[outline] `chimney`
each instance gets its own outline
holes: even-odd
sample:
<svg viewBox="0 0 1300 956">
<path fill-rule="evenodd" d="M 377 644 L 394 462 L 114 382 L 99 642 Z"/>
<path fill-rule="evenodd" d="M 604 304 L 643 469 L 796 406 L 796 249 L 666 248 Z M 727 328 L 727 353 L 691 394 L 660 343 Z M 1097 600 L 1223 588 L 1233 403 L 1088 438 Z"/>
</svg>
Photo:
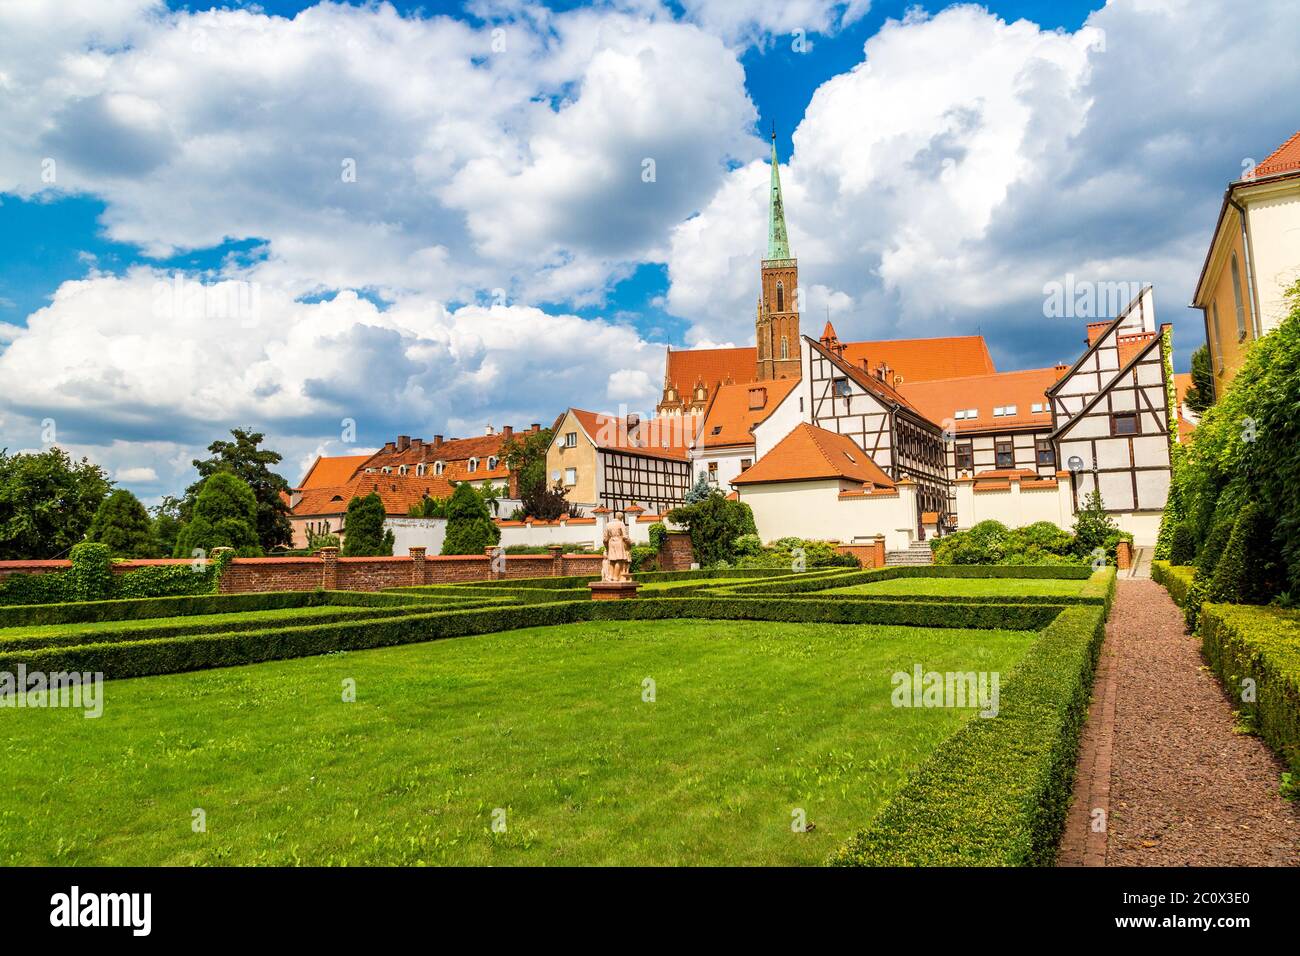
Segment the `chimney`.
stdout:
<svg viewBox="0 0 1300 956">
<path fill-rule="evenodd" d="M 504 439 L 511 439 L 513 435 L 513 427 L 508 425 L 502 427 L 501 434 Z"/>
<path fill-rule="evenodd" d="M 411 447 L 416 448 L 421 448 L 423 445 L 423 439 L 418 437 L 411 439 Z"/>
<path fill-rule="evenodd" d="M 396 449 L 399 451 L 403 451 L 409 448 L 411 440 L 409 436 L 403 435 L 399 435 L 396 444 Z"/>
<path fill-rule="evenodd" d="M 1069 366 L 1064 362 L 1059 362 L 1054 366 L 1054 370 L 1057 374 L 1058 378 L 1068 370 Z"/>
<path fill-rule="evenodd" d="M 440 435 L 435 435 L 433 439 L 433 445 L 434 449 L 439 448 L 443 445 L 444 441 L 444 436 Z"/>
<path fill-rule="evenodd" d="M 530 426 L 530 430 L 533 434 L 539 432 L 541 427 L 539 423 L 532 423 Z"/>
<path fill-rule="evenodd" d="M 395 450 L 394 443 L 390 441 L 386 443 L 383 448 L 383 451 L 387 453 L 391 453 Z"/>
</svg>

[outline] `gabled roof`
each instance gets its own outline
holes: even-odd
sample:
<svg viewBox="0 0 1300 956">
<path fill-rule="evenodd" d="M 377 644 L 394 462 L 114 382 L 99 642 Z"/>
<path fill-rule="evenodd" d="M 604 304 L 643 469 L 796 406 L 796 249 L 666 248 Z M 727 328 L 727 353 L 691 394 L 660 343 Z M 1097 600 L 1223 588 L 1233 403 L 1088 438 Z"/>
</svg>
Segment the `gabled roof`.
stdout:
<svg viewBox="0 0 1300 956">
<path fill-rule="evenodd" d="M 642 456 L 671 459 L 683 461 L 687 459 L 689 449 L 697 439 L 697 430 L 700 424 L 698 415 L 676 416 L 642 419 L 634 427 L 629 427 L 627 419 L 605 413 L 598 413 L 575 408 L 570 410 L 592 443 L 599 449 L 621 451 Z"/>
<path fill-rule="evenodd" d="M 902 407 L 916 413 L 921 414 L 899 390 L 860 365 L 854 365 L 824 346 L 808 337 L 804 336 L 810 345 L 847 377 L 887 404 Z"/>
<path fill-rule="evenodd" d="M 354 455 L 350 456 L 318 456 L 310 467 L 297 487 L 303 489 L 335 486 L 348 481 L 362 464 L 372 456 L 368 455 Z"/>
<path fill-rule="evenodd" d="M 851 342 L 844 344 L 843 360 L 860 368 L 865 361 L 873 368 L 884 362 L 894 375 L 902 376 L 904 383 L 994 373 L 996 369 L 983 337 L 978 335 Z M 752 347 L 713 349 L 668 350 L 665 368 L 666 381 L 676 386 L 685 398 L 698 381 L 711 389 L 719 382 L 745 384 L 755 381 L 757 370 L 757 350 Z M 822 337 L 834 336 L 834 328 L 828 320 Z"/>
<path fill-rule="evenodd" d="M 1300 131 L 1297 131 L 1254 168 L 1254 179 L 1258 179 L 1264 177 L 1286 173 L 1300 171 Z"/>
<path fill-rule="evenodd" d="M 1035 427 L 1050 429 L 1052 421 L 1050 406 L 1045 393 L 1061 373 L 1055 368 L 1041 368 L 904 384 L 898 388 L 929 421 L 942 425 L 949 420 L 956 433 Z M 974 409 L 979 413 L 972 419 L 955 419 L 956 411 Z M 993 416 L 994 408 L 1016 407 L 1015 415 Z M 1033 404 L 1039 404 L 1044 410 L 1037 413 L 1032 411 Z"/>
<path fill-rule="evenodd" d="M 1071 367 L 1062 373 L 1048 390 L 1049 396 L 1055 393 L 1063 382 L 1081 368 L 1085 361 L 1097 351 L 1100 343 L 1111 330 L 1119 326 L 1131 313 L 1136 308 L 1140 308 L 1144 298 L 1151 286 L 1147 285 L 1140 290 L 1138 295 L 1114 318 L 1106 322 L 1100 331 L 1095 331 L 1094 327 L 1101 326 L 1102 322 L 1088 323 L 1087 347 Z"/>
<path fill-rule="evenodd" d="M 705 448 L 753 445 L 755 441 L 752 429 L 767 418 L 793 389 L 800 383 L 800 379 L 789 378 L 757 383 L 725 385 L 718 389 L 705 416 L 698 444 Z M 762 390 L 763 405 L 752 409 L 751 394 L 755 390 Z"/>
<path fill-rule="evenodd" d="M 1149 337 L 1129 351 L 1127 359 L 1122 362 L 1121 367 L 1097 392 L 1089 397 L 1077 414 L 1061 423 L 1052 433 L 1052 439 L 1058 439 L 1072 428 L 1107 395 L 1111 386 L 1131 371 L 1132 367 L 1148 352 L 1159 344 L 1160 336 L 1155 333 L 1148 333 Z"/>
<path fill-rule="evenodd" d="M 453 492 L 452 484 L 444 478 L 429 475 L 418 477 L 412 475 L 402 476 L 394 474 L 361 474 L 338 486 L 310 489 L 303 491 L 298 503 L 291 512 L 294 517 L 337 515 L 345 513 L 349 502 L 355 497 L 364 497 L 376 491 L 383 501 L 386 515 L 406 516 L 411 506 L 420 502 L 424 497 L 445 498 Z"/>
<path fill-rule="evenodd" d="M 731 482 L 739 485 L 839 478 L 891 488 L 895 484 L 872 459 L 848 437 L 802 422 L 763 457 Z"/>
</svg>

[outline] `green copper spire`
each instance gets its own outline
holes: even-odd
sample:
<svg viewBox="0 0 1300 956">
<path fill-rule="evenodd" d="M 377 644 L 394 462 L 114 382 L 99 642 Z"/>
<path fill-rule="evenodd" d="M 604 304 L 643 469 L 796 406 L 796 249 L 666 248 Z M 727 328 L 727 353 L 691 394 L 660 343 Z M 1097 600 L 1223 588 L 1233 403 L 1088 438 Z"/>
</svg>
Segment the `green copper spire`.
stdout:
<svg viewBox="0 0 1300 956">
<path fill-rule="evenodd" d="M 791 259 L 779 176 L 779 165 L 776 148 L 775 135 L 773 130 L 772 137 L 770 206 L 768 250 L 767 257 L 769 259 Z"/>
</svg>

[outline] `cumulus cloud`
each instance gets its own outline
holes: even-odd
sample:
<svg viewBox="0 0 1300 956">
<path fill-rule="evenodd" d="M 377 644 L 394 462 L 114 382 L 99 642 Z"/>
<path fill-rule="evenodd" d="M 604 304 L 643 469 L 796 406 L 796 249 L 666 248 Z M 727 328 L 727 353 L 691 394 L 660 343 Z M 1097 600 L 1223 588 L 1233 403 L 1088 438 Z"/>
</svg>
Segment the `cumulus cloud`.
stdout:
<svg viewBox="0 0 1300 956">
<path fill-rule="evenodd" d="M 840 334 L 860 338 L 984 331 L 1003 367 L 1056 360 L 1077 350 L 1078 329 L 1043 328 L 1042 287 L 1071 273 L 1084 280 L 1154 281 L 1163 318 L 1189 331 L 1175 339 L 1183 361 L 1198 337 L 1199 319 L 1184 312 L 1225 182 L 1240 173 L 1240 152 L 1258 158 L 1294 131 L 1294 117 L 1280 116 L 1277 103 L 1300 96 L 1300 69 L 1290 51 L 1294 12 L 1283 2 L 1253 6 L 1251 30 L 1230 36 L 1214 25 L 1231 12 L 1226 3 L 1116 1 L 1095 12 L 1077 32 L 1044 31 L 1029 21 L 1006 22 L 976 6 L 958 6 L 932 16 L 917 12 L 888 23 L 865 44 L 863 62 L 819 87 L 793 137 L 794 154 L 781 171 L 794 253 L 800 257 L 804 311 L 820 320 L 827 304 L 840 315 Z M 676 227 L 671 244 L 669 310 L 695 320 L 691 341 L 743 337 L 752 317 L 757 288 L 752 263 L 763 250 L 766 170 L 760 161 L 735 169 L 700 214 Z M 1242 83 L 1262 60 L 1276 65 L 1267 84 Z"/>
<path fill-rule="evenodd" d="M 832 34 L 860 19 L 870 8 L 870 0 L 849 0 L 842 2 L 827 0 L 682 0 L 682 5 L 687 15 L 706 29 L 734 44 L 769 43 L 773 35 L 795 35 L 797 30 L 802 38 L 810 34 Z"/>
</svg>

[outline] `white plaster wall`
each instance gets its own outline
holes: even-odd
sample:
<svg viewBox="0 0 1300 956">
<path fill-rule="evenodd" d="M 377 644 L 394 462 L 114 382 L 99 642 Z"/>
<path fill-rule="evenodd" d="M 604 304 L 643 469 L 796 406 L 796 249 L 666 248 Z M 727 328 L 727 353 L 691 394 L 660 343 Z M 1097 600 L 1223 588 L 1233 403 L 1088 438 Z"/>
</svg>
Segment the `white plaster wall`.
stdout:
<svg viewBox="0 0 1300 956">
<path fill-rule="evenodd" d="M 1293 191 L 1286 195 L 1252 201 L 1248 207 L 1248 228 L 1254 256 L 1256 292 L 1260 310 L 1261 327 L 1265 333 L 1277 328 L 1288 311 L 1283 294 L 1284 290 L 1300 276 L 1300 195 Z"/>
<path fill-rule="evenodd" d="M 959 530 L 967 530 L 980 521 L 996 520 L 1010 527 L 1022 527 L 1040 521 L 1049 521 L 1068 531 L 1073 527 L 1073 516 L 1068 483 L 1058 483 L 1054 488 L 1036 489 L 1021 489 L 1018 482 L 1012 482 L 1008 490 L 974 491 L 972 482 L 963 482 L 955 485 L 955 498 Z"/>
<path fill-rule="evenodd" d="M 807 378 L 807 356 L 804 355 L 805 377 L 782 401 L 763 422 L 754 428 L 755 446 L 755 461 L 765 455 L 797 426 L 802 423 L 811 421 L 811 412 L 807 410 L 806 386 Z M 800 400 L 804 402 L 805 410 L 800 410 Z M 801 339 L 806 354 L 807 344 Z"/>
<path fill-rule="evenodd" d="M 909 487 L 903 487 L 897 497 L 839 499 L 840 489 L 855 490 L 861 486 L 850 482 L 841 483 L 837 478 L 817 481 L 775 483 L 740 487 L 740 500 L 752 508 L 761 540 L 767 543 L 783 537 L 798 537 L 817 540 L 837 540 L 844 543 L 855 543 L 880 534 L 885 535 L 887 550 L 900 550 L 908 547 L 915 528 L 915 490 Z"/>
<path fill-rule="evenodd" d="M 1110 515 L 1120 529 L 1133 534 L 1135 546 L 1154 546 L 1158 536 L 1162 512 L 1154 510 L 1145 510 L 1115 513 Z"/>
</svg>

